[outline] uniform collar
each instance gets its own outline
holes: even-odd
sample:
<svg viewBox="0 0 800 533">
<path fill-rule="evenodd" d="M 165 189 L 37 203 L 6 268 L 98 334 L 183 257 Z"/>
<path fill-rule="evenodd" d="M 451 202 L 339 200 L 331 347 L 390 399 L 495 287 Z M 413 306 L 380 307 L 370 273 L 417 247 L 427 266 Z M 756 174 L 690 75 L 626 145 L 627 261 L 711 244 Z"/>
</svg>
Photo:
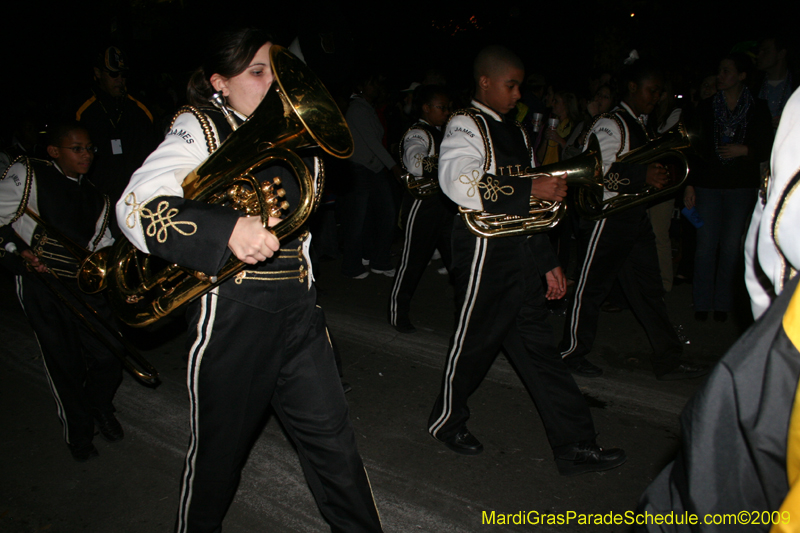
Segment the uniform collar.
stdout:
<svg viewBox="0 0 800 533">
<path fill-rule="evenodd" d="M 66 175 L 61 168 L 57 163 L 57 162 L 53 161 L 53 164 L 54 168 L 66 178 L 74 182 L 79 183 L 80 183 L 81 179 L 84 175 L 81 175 L 77 178 L 73 178 Z"/>
<path fill-rule="evenodd" d="M 619 103 L 619 107 L 625 110 L 634 118 L 642 124 L 643 126 L 647 124 L 647 115 L 636 115 L 628 104 L 623 101 Z"/>
<path fill-rule="evenodd" d="M 474 99 L 471 101 L 471 105 L 472 105 L 491 117 L 500 122 L 504 122 L 503 117 L 495 111 L 483 104 Z"/>
</svg>

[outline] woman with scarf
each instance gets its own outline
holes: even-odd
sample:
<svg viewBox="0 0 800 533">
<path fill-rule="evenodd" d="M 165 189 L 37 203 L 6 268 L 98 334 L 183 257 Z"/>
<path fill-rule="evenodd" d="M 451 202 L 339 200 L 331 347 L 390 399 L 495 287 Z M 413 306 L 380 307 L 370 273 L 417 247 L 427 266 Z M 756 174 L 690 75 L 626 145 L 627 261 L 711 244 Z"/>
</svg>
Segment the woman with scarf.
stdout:
<svg viewBox="0 0 800 533">
<path fill-rule="evenodd" d="M 695 206 L 705 225 L 698 229 L 693 294 L 696 321 L 705 321 L 712 310 L 716 321 L 725 321 L 733 306 L 734 278 L 737 261 L 741 256 L 741 241 L 756 199 L 760 173 L 760 163 L 768 159 L 772 141 L 771 117 L 766 102 L 753 97 L 746 84 L 748 72 L 753 66 L 751 61 L 745 54 L 735 53 L 724 57 L 720 62 L 716 79 L 718 92 L 698 105 L 695 146 L 703 161 L 690 175 L 690 185 L 685 188 L 684 201 L 687 208 Z"/>
</svg>

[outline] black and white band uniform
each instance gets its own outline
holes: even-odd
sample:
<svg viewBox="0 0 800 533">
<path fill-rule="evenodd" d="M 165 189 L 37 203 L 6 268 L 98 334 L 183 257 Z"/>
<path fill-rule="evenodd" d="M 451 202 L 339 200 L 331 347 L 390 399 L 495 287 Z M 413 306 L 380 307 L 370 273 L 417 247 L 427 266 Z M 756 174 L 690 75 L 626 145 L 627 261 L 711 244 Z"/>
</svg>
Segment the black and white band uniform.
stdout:
<svg viewBox="0 0 800 533">
<path fill-rule="evenodd" d="M 594 443 L 596 432 L 588 406 L 557 350 L 550 327 L 541 277 L 559 265 L 545 234 L 520 235 L 485 238 L 471 233 L 459 217 L 454 223 L 452 273 L 455 287 L 456 325 L 445 364 L 441 390 L 429 418 L 429 433 L 457 453 L 479 454 L 483 447 L 465 426 L 470 415 L 467 400 L 480 384 L 502 348 L 506 353 L 534 401 L 557 459 L 567 451 L 576 452 L 581 446 L 595 450 L 608 469 L 625 461 L 623 450 L 600 450 Z M 456 112 L 446 126 L 439 161 L 439 180 L 443 192 L 461 207 L 499 214 L 529 215 L 532 185 L 531 178 L 519 178 L 534 162 L 529 140 L 521 125 L 508 120 L 474 99 L 469 110 Z M 580 473 L 571 469 L 571 456 L 561 473 Z"/>
<path fill-rule="evenodd" d="M 453 219 L 456 212 L 455 207 L 445 194 L 438 192 L 426 198 L 415 198 L 407 190 L 403 196 L 402 211 L 404 218 L 404 246 L 391 292 L 389 316 L 391 325 L 402 332 L 413 332 L 415 329 L 409 318 L 410 302 L 422 276 L 435 250 L 439 250 L 445 267 L 449 267 L 451 260 L 450 246 Z M 402 162 L 406 171 L 417 176 L 433 177 L 438 180 L 438 155 L 443 135 L 440 129 L 422 119 L 405 132 L 401 144 Z"/>
<path fill-rule="evenodd" d="M 0 184 L 0 250 L 12 241 L 21 253 L 30 249 L 62 281 L 63 285 L 46 272 L 41 275 L 50 278 L 49 285 L 79 310 L 84 309 L 71 293 L 78 295 L 109 322 L 113 322 L 110 310 L 102 294 L 82 294 L 77 285 L 78 262 L 55 237 L 25 212 L 26 208 L 40 217 L 50 228 L 90 251 L 109 246 L 114 242 L 109 229 L 110 201 L 82 176 L 72 178 L 65 175 L 57 163 L 34 159 L 23 159 L 8 168 Z M 113 398 L 122 380 L 122 366 L 119 360 L 40 279 L 23 267 L 17 259 L 16 278 L 17 296 L 36 335 L 41 351 L 45 371 L 56 405 L 58 416 L 63 426 L 64 438 L 76 459 L 83 461 L 97 454 L 92 444 L 96 418 L 114 416 Z M 16 258 L 3 249 L 4 265 L 13 262 Z M 121 427 L 114 439 L 122 439 Z"/>
<path fill-rule="evenodd" d="M 321 309 L 315 305 L 315 291 L 308 253 L 311 236 L 303 230 L 293 239 L 283 243 L 273 257 L 245 269 L 189 305 L 187 315 L 195 331 L 189 349 L 187 380 L 191 411 L 191 436 L 184 469 L 177 528 L 179 532 L 217 531 L 237 490 L 240 472 L 270 404 L 297 449 L 308 482 L 323 515 L 335 532 L 381 532 L 380 522 L 349 418 L 349 414 Z M 198 166 L 232 132 L 229 125 L 215 108 L 177 115 L 164 140 L 134 175 L 117 205 L 119 225 L 129 240 L 140 250 L 206 273 L 217 273 L 230 254 L 228 241 L 241 214 L 231 208 L 184 199 L 181 184 L 186 175 Z M 290 173 L 277 165 L 258 173 L 259 180 L 281 177 L 290 205 L 298 205 L 299 187 Z M 316 158 L 307 161 L 316 173 L 320 170 Z M 205 129 L 197 118 L 209 118 Z"/>
<path fill-rule="evenodd" d="M 592 377 L 601 375 L 603 371 L 583 358 L 591 351 L 595 338 L 601 305 L 613 287 L 615 280 L 619 281 L 632 310 L 644 328 L 653 351 L 651 357 L 653 369 L 657 377 L 667 376 L 681 365 L 682 344 L 671 324 L 667 313 L 653 230 L 646 211 L 646 205 L 633 207 L 598 221 L 578 220 L 577 231 L 583 261 L 567 317 L 560 347 L 561 355 L 578 374 Z M 619 194 L 641 192 L 646 186 L 647 165 L 622 163 L 616 161 L 618 155 L 642 146 L 655 137 L 654 130 L 645 124 L 645 117 L 638 117 L 626 102 L 622 102 L 611 114 L 598 117 L 590 131 L 599 141 L 604 167 L 604 198 Z"/>
</svg>

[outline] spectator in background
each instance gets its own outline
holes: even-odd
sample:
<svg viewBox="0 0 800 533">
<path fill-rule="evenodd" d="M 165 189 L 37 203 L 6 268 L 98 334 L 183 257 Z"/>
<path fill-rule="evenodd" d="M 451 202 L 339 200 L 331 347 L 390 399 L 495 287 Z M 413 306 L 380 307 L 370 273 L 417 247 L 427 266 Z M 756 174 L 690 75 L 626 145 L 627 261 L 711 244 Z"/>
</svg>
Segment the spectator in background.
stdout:
<svg viewBox="0 0 800 533">
<path fill-rule="evenodd" d="M 694 272 L 693 295 L 696 321 L 705 321 L 712 310 L 716 321 L 725 321 L 733 308 L 734 274 L 737 262 L 741 257 L 741 243 L 756 197 L 760 170 L 758 165 L 768 158 L 772 140 L 771 117 L 766 102 L 752 97 L 746 83 L 753 62 L 743 53 L 735 53 L 724 57 L 720 62 L 717 77 L 718 92 L 711 98 L 701 102 L 697 110 L 694 146 L 703 159 L 703 165 L 690 175 L 690 184 L 684 192 L 684 202 L 687 209 L 695 206 L 705 225 L 698 229 Z"/>
<path fill-rule="evenodd" d="M 568 141 L 574 129 L 582 123 L 582 118 L 578 108 L 577 99 L 573 93 L 557 89 L 554 93 L 552 101 L 552 111 L 550 117 L 558 119 L 558 124 L 556 128 L 547 127 L 543 135 L 546 142 L 541 143 L 538 149 L 538 161 L 543 165 L 559 162 L 563 151 L 568 145 Z"/>
<path fill-rule="evenodd" d="M 367 74 L 360 79 L 351 98 L 346 118 L 354 140 L 354 152 L 350 159 L 351 183 L 342 196 L 344 218 L 342 222 L 343 238 L 343 249 L 342 274 L 353 279 L 363 279 L 370 273 L 364 266 L 368 266 L 373 273 L 394 277 L 395 271 L 392 266 L 390 250 L 395 218 L 394 204 L 387 169 L 398 181 L 403 171 L 383 144 L 384 129 L 373 106 L 382 91 L 383 81 L 377 74 Z"/>
<path fill-rule="evenodd" d="M 648 207 L 648 214 L 652 224 L 655 238 L 662 283 L 666 292 L 671 291 L 673 283 L 672 245 L 670 235 L 670 228 L 675 201 L 673 192 L 668 198 Z M 658 134 L 662 135 L 677 125 L 681 117 L 682 109 L 677 106 L 671 81 L 667 80 L 659 102 L 650 118 L 656 121 L 655 125 Z"/>
<path fill-rule="evenodd" d="M 88 130 L 98 150 L 94 166 L 88 178 L 114 203 L 119 199 L 131 176 L 141 165 L 158 144 L 159 140 L 154 131 L 152 114 L 145 105 L 128 93 L 126 82 L 129 69 L 121 49 L 111 45 L 96 55 L 94 66 L 94 82 L 91 89 L 91 96 L 76 109 L 74 118 Z M 111 230 L 117 235 L 118 231 L 115 223 Z"/>
<path fill-rule="evenodd" d="M 765 78 L 759 90 L 758 97 L 767 101 L 772 118 L 772 128 L 777 129 L 783 109 L 795 87 L 788 66 L 788 50 L 783 41 L 776 37 L 770 37 L 763 40 L 759 47 L 756 63 L 758 70 L 765 72 Z"/>
</svg>

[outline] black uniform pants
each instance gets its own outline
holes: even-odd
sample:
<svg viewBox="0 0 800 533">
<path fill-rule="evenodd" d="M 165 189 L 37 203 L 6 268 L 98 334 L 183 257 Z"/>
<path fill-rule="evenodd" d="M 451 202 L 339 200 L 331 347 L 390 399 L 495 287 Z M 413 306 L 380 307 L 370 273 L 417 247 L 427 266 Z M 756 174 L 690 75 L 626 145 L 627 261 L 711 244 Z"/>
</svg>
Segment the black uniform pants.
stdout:
<svg viewBox="0 0 800 533">
<path fill-rule="evenodd" d="M 39 342 L 46 374 L 57 408 L 57 413 L 63 425 L 65 442 L 74 446 L 81 446 L 91 442 L 94 434 L 94 412 L 114 413 L 113 398 L 122 380 L 122 366 L 119 360 L 45 285 L 32 274 L 17 275 L 17 290 L 19 299 Z M 110 322 L 112 316 L 102 295 L 82 295 L 73 280 L 64 279 L 64 283 Z M 48 274 L 43 275 L 49 277 L 52 286 L 86 316 L 90 315 L 73 296 Z"/>
<path fill-rule="evenodd" d="M 583 248 L 579 256 L 583 258 L 580 274 L 576 282 L 576 291 L 568 312 L 560 348 L 562 356 L 566 358 L 583 357 L 591 351 L 596 334 L 600 307 L 618 279 L 633 312 L 644 328 L 653 350 L 652 361 L 654 372 L 658 375 L 671 371 L 677 366 L 682 352 L 682 345 L 670 322 L 663 297 L 664 293 L 652 226 L 643 209 L 634 209 L 596 222 L 581 220 L 578 226 L 580 243 Z"/>
<path fill-rule="evenodd" d="M 392 326 L 410 324 L 409 314 L 411 299 L 434 252 L 438 248 L 445 266 L 450 268 L 451 258 L 451 240 L 453 213 L 446 204 L 447 200 L 441 193 L 423 200 L 412 197 L 409 193 L 405 193 L 402 208 L 405 223 L 404 244 L 402 255 L 396 273 L 390 298 L 389 318 Z"/>
<path fill-rule="evenodd" d="M 478 387 L 502 348 L 515 368 L 535 403 L 544 424 L 551 447 L 555 447 L 593 439 L 595 430 L 589 409 L 566 365 L 559 355 L 547 320 L 544 292 L 533 253 L 525 237 L 504 237 L 489 239 L 474 236 L 459 219 L 453 226 L 453 272 L 456 294 L 457 322 L 445 366 L 441 393 L 436 401 L 429 420 L 429 432 L 439 439 L 447 439 L 461 431 L 469 418 L 468 398 Z"/>
<path fill-rule="evenodd" d="M 189 308 L 189 315 L 196 327 L 197 334 L 190 350 L 187 375 L 191 414 L 191 435 L 184 473 L 177 529 L 181 532 L 220 532 L 222 521 L 235 494 L 248 453 L 259 433 L 271 405 L 297 449 L 306 477 L 321 511 L 334 532 L 373 532 L 382 531 L 364 466 L 357 450 L 348 410 L 321 309 L 315 306 L 315 290 L 306 290 L 304 282 L 294 287 L 302 287 L 304 295 L 280 311 L 270 312 L 217 296 L 215 292 L 207 294 Z M 264 284 L 298 284 L 297 280 L 244 282 Z"/>
</svg>

